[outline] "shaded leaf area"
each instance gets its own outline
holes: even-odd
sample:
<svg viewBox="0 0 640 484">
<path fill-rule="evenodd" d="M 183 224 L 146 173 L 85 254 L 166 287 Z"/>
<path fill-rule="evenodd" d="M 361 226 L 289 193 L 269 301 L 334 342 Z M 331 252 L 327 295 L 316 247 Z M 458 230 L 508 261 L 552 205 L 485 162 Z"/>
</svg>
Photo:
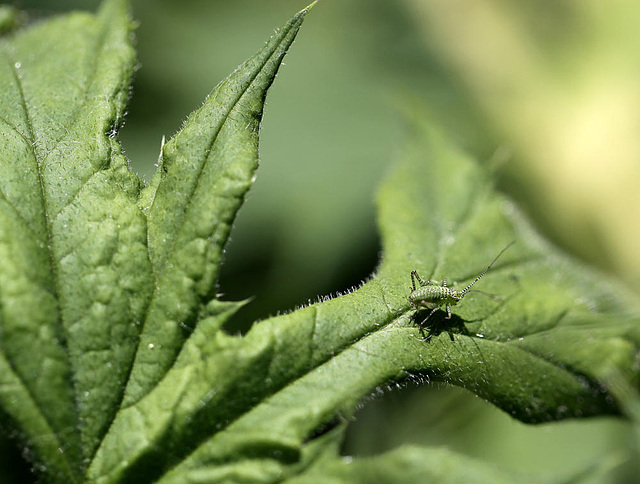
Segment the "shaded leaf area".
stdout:
<svg viewBox="0 0 640 484">
<path fill-rule="evenodd" d="M 0 5 L 0 34 L 4 34 L 10 31 L 18 26 L 19 22 L 19 14 L 18 10 L 14 7 L 7 5 Z"/>
</svg>

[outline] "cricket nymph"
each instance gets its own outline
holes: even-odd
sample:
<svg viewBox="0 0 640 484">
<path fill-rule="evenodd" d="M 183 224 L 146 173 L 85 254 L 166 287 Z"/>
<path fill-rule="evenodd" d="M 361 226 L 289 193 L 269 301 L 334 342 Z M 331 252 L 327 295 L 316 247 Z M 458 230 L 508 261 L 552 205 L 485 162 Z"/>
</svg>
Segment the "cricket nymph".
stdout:
<svg viewBox="0 0 640 484">
<path fill-rule="evenodd" d="M 412 286 L 412 291 L 408 298 L 411 305 L 417 308 L 426 308 L 434 311 L 440 307 L 446 307 L 447 313 L 447 319 L 451 319 L 451 313 L 450 306 L 456 306 L 466 293 L 466 290 L 460 291 L 446 286 L 446 278 L 442 281 L 441 285 L 436 281 L 429 280 L 424 282 L 415 270 L 411 272 Z M 416 288 L 415 280 L 417 280 L 421 286 Z"/>
<path fill-rule="evenodd" d="M 487 295 L 495 299 L 496 297 L 478 290 L 471 289 L 491 268 L 498 259 L 515 241 L 513 241 L 503 248 L 500 252 L 481 274 L 480 274 L 468 285 L 464 289 L 459 290 L 447 287 L 447 280 L 443 279 L 441 283 L 437 281 L 431 280 L 424 281 L 418 274 L 416 270 L 411 271 L 411 292 L 408 297 L 409 304 L 419 310 L 420 308 L 431 309 L 431 311 L 428 315 L 419 325 L 421 329 L 426 321 L 440 308 L 445 308 L 447 313 L 446 319 L 451 319 L 451 306 L 457 305 L 464 297 L 469 292 L 479 292 Z M 417 280 L 419 286 L 415 285 Z"/>
</svg>

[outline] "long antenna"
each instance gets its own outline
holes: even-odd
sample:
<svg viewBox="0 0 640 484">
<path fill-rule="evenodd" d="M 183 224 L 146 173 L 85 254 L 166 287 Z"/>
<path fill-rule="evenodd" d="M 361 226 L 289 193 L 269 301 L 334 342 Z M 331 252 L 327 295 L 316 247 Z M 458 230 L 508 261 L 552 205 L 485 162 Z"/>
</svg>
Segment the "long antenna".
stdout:
<svg viewBox="0 0 640 484">
<path fill-rule="evenodd" d="M 500 251 L 500 252 L 487 267 L 481 274 L 477 276 L 475 280 L 472 282 L 460 292 L 461 297 L 465 295 L 473 285 L 479 281 L 491 268 L 494 264 L 507 249 L 515 243 L 515 239 Z"/>
</svg>

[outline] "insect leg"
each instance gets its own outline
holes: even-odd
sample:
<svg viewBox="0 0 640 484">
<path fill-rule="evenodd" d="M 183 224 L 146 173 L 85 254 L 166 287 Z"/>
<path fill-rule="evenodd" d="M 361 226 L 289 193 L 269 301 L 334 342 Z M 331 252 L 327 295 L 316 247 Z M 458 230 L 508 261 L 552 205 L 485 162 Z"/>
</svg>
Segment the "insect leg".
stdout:
<svg viewBox="0 0 640 484">
<path fill-rule="evenodd" d="M 418 325 L 422 333 L 423 331 L 424 325 L 427 321 L 427 320 L 440 308 L 436 307 L 432 309 L 425 319 L 422 320 Z"/>
<path fill-rule="evenodd" d="M 445 318 L 446 319 L 451 319 L 452 314 L 451 311 L 450 305 L 446 305 L 447 315 Z"/>
<path fill-rule="evenodd" d="M 423 286 L 428 285 L 430 281 L 424 282 L 418 274 L 416 270 L 411 271 L 412 288 L 414 292 L 416 290 L 416 286 L 415 279 L 417 279 L 420 285 Z"/>
<path fill-rule="evenodd" d="M 430 341 L 434 333 L 433 328 L 431 328 L 427 336 L 423 338 L 423 341 L 428 342 Z M 424 332 L 423 335 L 424 337 Z"/>
<path fill-rule="evenodd" d="M 443 278 L 442 283 L 442 287 L 447 287 L 447 282 L 446 278 Z"/>
<path fill-rule="evenodd" d="M 432 337 L 434 333 L 434 327 L 429 328 L 429 333 L 425 336 L 424 332 L 424 328 L 422 325 L 420 328 L 421 333 L 423 337 L 423 341 L 429 342 Z M 425 320 L 423 320 L 422 324 L 424 324 L 427 320 L 438 308 L 434 308 L 430 313 Z"/>
</svg>

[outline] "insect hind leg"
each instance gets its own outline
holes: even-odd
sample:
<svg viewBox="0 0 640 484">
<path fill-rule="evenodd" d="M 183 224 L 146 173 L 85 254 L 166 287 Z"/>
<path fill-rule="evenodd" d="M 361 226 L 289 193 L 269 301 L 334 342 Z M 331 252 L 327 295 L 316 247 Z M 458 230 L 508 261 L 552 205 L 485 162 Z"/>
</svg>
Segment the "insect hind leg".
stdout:
<svg viewBox="0 0 640 484">
<path fill-rule="evenodd" d="M 419 324 L 418 322 L 418 326 L 422 335 L 424 336 L 424 326 L 425 324 L 429 319 L 439 308 L 438 307 L 434 307 L 430 312 Z"/>
<path fill-rule="evenodd" d="M 426 281 L 421 278 L 417 272 L 417 270 L 413 270 L 412 272 L 411 270 L 411 279 L 412 283 L 411 287 L 412 291 L 416 291 L 416 280 L 417 280 L 420 286 L 438 285 L 439 283 L 438 281 L 434 280 L 426 280 Z M 446 280 L 442 282 L 444 282 L 444 286 L 446 287 Z"/>
</svg>

